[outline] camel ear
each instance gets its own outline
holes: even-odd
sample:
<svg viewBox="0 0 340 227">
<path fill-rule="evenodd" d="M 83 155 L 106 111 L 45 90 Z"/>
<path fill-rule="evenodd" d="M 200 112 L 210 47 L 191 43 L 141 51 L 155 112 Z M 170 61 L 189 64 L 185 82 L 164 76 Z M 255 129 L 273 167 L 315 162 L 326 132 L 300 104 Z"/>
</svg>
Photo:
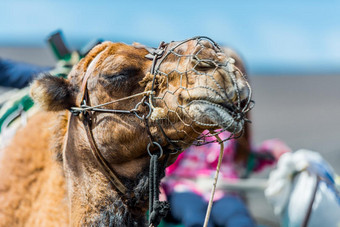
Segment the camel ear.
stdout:
<svg viewBox="0 0 340 227">
<path fill-rule="evenodd" d="M 69 81 L 63 78 L 50 75 L 51 74 L 42 74 L 35 80 L 32 82 L 31 87 L 30 94 L 34 101 L 45 110 L 50 111 L 59 111 L 68 109 L 75 105 L 76 93 Z"/>
</svg>

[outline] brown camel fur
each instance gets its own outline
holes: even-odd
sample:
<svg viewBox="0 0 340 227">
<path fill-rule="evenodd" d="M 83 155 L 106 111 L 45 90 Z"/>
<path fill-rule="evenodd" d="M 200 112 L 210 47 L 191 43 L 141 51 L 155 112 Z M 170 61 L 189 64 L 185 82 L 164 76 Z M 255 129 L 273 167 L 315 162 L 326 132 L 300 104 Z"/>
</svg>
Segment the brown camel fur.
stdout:
<svg viewBox="0 0 340 227">
<path fill-rule="evenodd" d="M 44 75 L 33 82 L 31 92 L 32 97 L 42 110 L 30 119 L 26 127 L 19 130 L 11 144 L 0 153 L 0 226 L 143 226 L 145 222 L 145 214 L 148 208 L 148 166 L 150 158 L 146 150 L 149 141 L 144 123 L 132 114 L 128 115 L 103 113 L 93 113 L 92 130 L 97 146 L 114 171 L 129 190 L 127 194 L 122 196 L 103 174 L 93 158 L 88 140 L 80 117 L 74 116 L 68 111 L 71 107 L 80 106 L 82 81 L 86 73 L 90 75 L 87 85 L 90 105 L 97 105 L 132 95 L 144 91 L 150 84 L 149 73 L 152 61 L 144 57 L 148 53 L 145 49 L 120 43 L 105 42 L 95 48 L 73 68 L 67 79 Z M 169 137 L 189 144 L 206 128 L 195 125 L 188 127 L 177 119 L 172 122 L 171 126 L 164 124 L 163 129 Z M 166 98 L 167 106 L 159 104 L 160 108 L 175 109 L 179 102 L 184 103 L 189 102 L 187 93 L 181 92 Z M 104 108 L 128 110 L 133 109 L 142 97 L 138 97 L 111 104 Z M 216 71 L 214 77 L 228 93 L 232 94 L 232 81 L 228 79 L 225 72 Z M 184 86 L 193 87 L 204 80 L 208 87 L 216 85 L 194 74 L 187 74 Z M 150 122 L 150 130 L 156 140 L 164 147 L 169 144 L 156 125 Z M 222 61 L 229 56 L 217 56 L 214 49 L 207 42 L 207 51 L 200 54 L 206 57 Z M 167 89 L 179 87 L 179 79 L 174 72 L 168 79 L 169 83 Z M 197 47 L 194 39 L 181 47 L 181 53 L 191 52 Z M 156 94 L 160 95 L 165 92 L 166 88 L 161 78 L 157 78 Z M 171 71 L 175 62 L 170 58 L 161 66 L 164 72 Z M 197 99 L 207 97 L 213 100 L 214 94 L 195 92 L 190 97 Z M 236 74 L 238 86 L 244 89 L 244 78 Z M 166 164 L 169 165 L 176 159 L 177 155 L 172 155 Z M 204 71 L 211 70 L 206 65 Z"/>
</svg>

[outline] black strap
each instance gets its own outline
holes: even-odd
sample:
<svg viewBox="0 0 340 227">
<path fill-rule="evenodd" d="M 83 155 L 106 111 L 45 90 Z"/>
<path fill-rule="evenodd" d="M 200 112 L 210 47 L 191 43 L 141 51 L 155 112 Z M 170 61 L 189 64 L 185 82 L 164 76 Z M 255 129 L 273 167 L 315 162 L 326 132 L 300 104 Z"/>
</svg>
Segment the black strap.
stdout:
<svg viewBox="0 0 340 227">
<path fill-rule="evenodd" d="M 167 214 L 170 209 L 170 206 L 168 202 L 164 201 L 159 201 L 159 190 L 160 180 L 161 178 L 159 172 L 160 168 L 159 161 L 158 163 L 159 156 L 156 154 L 152 154 L 151 157 L 150 162 L 149 183 L 149 225 L 154 227 L 158 226 L 161 221 Z M 164 172 L 166 162 L 168 157 L 168 154 L 166 159 L 165 157 L 163 168 L 161 168 Z"/>
</svg>

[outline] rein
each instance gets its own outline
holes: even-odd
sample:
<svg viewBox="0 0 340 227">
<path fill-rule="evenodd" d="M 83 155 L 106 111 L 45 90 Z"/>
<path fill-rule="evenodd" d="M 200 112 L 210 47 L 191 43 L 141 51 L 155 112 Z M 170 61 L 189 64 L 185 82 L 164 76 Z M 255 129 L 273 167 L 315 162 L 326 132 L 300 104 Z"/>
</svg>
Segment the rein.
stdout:
<svg viewBox="0 0 340 227">
<path fill-rule="evenodd" d="M 222 163 L 224 151 L 224 146 L 223 142 L 219 136 L 217 135 L 216 134 L 216 139 L 219 141 L 220 145 L 220 151 L 219 155 L 218 162 L 216 169 L 213 186 L 212 189 L 211 194 L 208 205 L 205 218 L 203 227 L 207 227 L 208 225 L 209 220 L 213 203 L 213 201 L 217 184 L 218 179 L 220 170 L 220 167 Z"/>
</svg>

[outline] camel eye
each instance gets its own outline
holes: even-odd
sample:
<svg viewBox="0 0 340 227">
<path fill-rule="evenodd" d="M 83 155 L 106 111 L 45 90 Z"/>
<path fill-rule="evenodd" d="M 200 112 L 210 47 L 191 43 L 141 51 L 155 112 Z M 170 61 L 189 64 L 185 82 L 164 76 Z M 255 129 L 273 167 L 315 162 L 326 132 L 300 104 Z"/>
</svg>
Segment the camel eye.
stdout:
<svg viewBox="0 0 340 227">
<path fill-rule="evenodd" d="M 116 89 L 129 86 L 136 80 L 132 79 L 139 74 L 140 74 L 140 70 L 139 68 L 131 67 L 126 67 L 116 71 L 118 72 L 106 73 L 102 74 L 101 79 L 99 80 L 102 85 L 108 88 L 109 87 Z"/>
<path fill-rule="evenodd" d="M 124 74 L 115 74 L 113 75 L 104 76 L 111 82 L 117 81 L 124 80 L 128 79 L 128 76 Z"/>
<path fill-rule="evenodd" d="M 123 80 L 128 79 L 138 74 L 140 69 L 132 67 L 127 67 L 122 69 L 116 73 L 111 74 L 107 75 L 104 75 L 104 77 L 111 81 L 111 82 L 119 80 Z"/>
</svg>

